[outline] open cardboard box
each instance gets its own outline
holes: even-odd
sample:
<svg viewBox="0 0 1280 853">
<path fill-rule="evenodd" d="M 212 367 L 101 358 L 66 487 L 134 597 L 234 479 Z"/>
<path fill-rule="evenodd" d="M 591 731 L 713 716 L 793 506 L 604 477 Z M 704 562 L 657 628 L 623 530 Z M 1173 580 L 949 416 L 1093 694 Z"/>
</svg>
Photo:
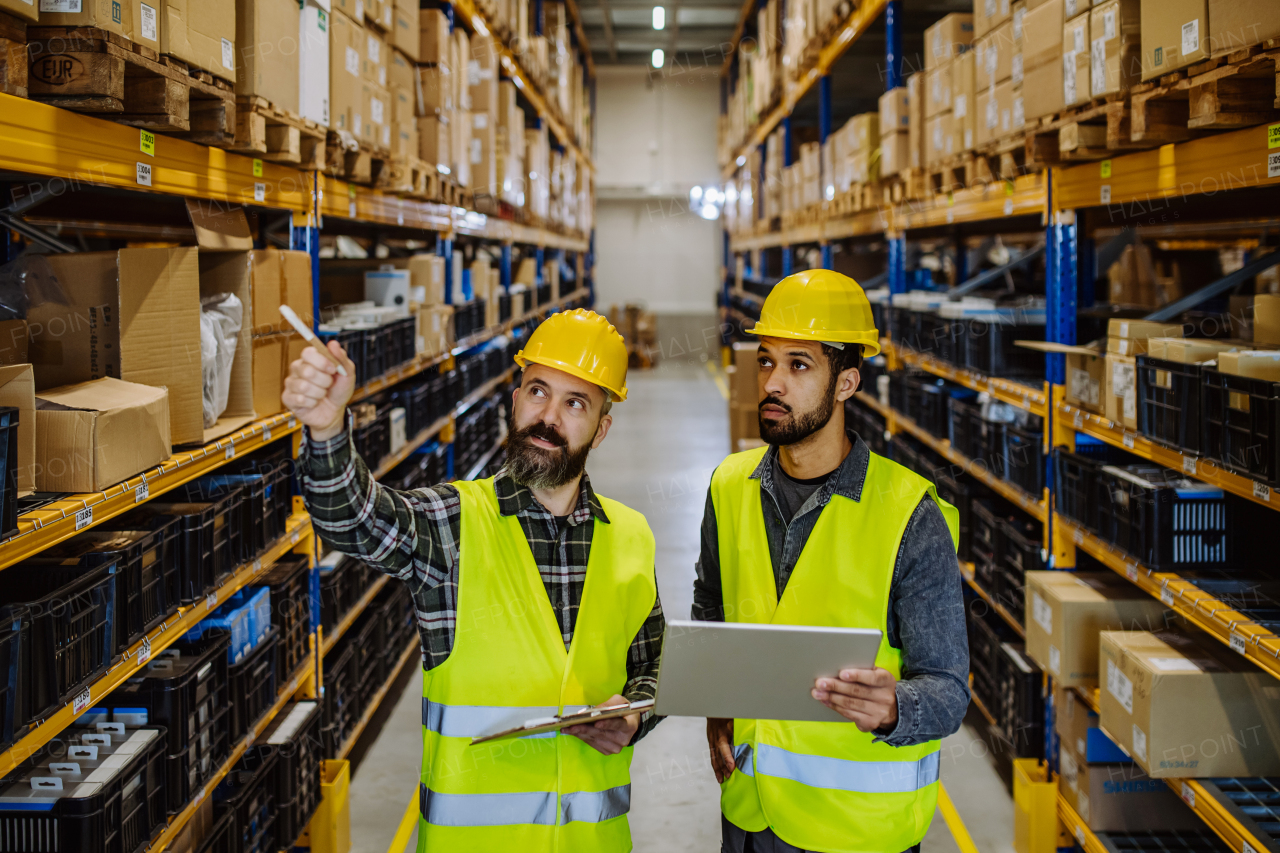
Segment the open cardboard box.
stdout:
<svg viewBox="0 0 1280 853">
<path fill-rule="evenodd" d="M 18 419 L 17 488 L 19 495 L 29 494 L 35 490 L 36 452 L 36 423 L 34 374 L 31 364 L 0 365 L 0 405 L 19 409 Z"/>
<path fill-rule="evenodd" d="M 1096 414 L 1104 414 L 1103 390 L 1105 383 L 1105 360 L 1101 342 L 1079 345 L 1068 345 L 1043 341 L 1015 341 L 1017 346 L 1046 353 L 1066 355 L 1066 387 L 1064 398 L 1066 402 Z"/>
</svg>

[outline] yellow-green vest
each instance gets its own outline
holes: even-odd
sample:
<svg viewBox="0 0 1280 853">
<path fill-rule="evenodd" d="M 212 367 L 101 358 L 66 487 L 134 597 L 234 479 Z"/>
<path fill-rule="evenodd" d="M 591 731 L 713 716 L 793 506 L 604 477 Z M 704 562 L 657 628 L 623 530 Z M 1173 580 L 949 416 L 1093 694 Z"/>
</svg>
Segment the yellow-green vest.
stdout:
<svg viewBox="0 0 1280 853">
<path fill-rule="evenodd" d="M 835 494 L 822 510 L 779 601 L 763 517 L 760 482 L 750 477 L 768 449 L 761 448 L 729 456 L 713 475 L 711 489 L 717 525 L 724 608 L 727 621 L 886 630 L 890 587 L 899 546 L 911 514 L 926 493 L 940 505 L 954 541 L 958 534 L 958 513 L 938 497 L 931 483 L 890 460 L 871 453 L 859 501 Z M 921 841 L 934 813 L 938 783 L 938 741 L 900 748 L 879 742 L 850 722 L 803 722 L 735 720 L 734 738 L 737 769 L 722 786 L 722 811 L 732 823 L 750 832 L 771 828 L 779 838 L 796 847 L 826 853 L 900 853 Z M 884 635 L 875 663 L 900 678 L 901 656 Z"/>
<path fill-rule="evenodd" d="M 424 748 L 421 771 L 418 851 L 461 853 L 468 851 L 629 851 L 630 748 L 606 757 L 574 736 L 547 734 L 470 746 L 470 738 L 542 717 L 597 704 L 624 690 L 628 648 L 655 604 L 654 539 L 642 515 L 612 500 L 599 498 L 609 522 L 595 520 L 583 595 L 569 652 L 517 517 L 501 515 L 491 479 L 456 483 L 461 498 L 459 583 L 454 647 L 443 664 L 423 674 Z"/>
</svg>

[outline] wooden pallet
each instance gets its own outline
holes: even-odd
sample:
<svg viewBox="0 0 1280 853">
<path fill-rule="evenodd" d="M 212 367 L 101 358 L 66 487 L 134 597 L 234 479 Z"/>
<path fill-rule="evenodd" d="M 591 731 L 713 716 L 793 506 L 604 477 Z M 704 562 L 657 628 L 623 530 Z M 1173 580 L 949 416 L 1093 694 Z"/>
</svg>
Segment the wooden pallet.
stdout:
<svg viewBox="0 0 1280 853">
<path fill-rule="evenodd" d="M 28 87 L 31 99 L 82 112 L 100 115 L 124 124 L 170 133 L 213 131 L 222 142 L 235 137 L 235 99 L 230 84 L 198 71 L 194 76 L 185 64 L 161 55 L 116 33 L 90 27 L 28 27 L 30 65 Z"/>
<path fill-rule="evenodd" d="M 350 134 L 330 131 L 327 134 L 325 152 L 325 171 L 332 176 L 353 183 L 369 186 L 378 186 L 390 158 L 386 151 L 374 148 L 363 142 L 356 142 Z"/>
<path fill-rule="evenodd" d="M 27 24 L 12 16 L 0 12 L 0 93 L 26 98 L 28 93 Z"/>
<path fill-rule="evenodd" d="M 296 165 L 303 169 L 323 169 L 325 164 L 327 129 L 315 122 L 301 117 L 258 96 L 243 95 L 236 98 L 236 138 L 231 150 L 253 155 L 269 161 Z"/>
</svg>

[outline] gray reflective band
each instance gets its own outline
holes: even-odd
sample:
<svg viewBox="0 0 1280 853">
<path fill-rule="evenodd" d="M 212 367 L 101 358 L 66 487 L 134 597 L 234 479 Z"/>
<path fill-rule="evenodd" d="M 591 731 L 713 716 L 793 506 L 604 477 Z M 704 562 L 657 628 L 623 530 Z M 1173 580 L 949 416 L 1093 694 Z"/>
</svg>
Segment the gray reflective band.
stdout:
<svg viewBox="0 0 1280 853">
<path fill-rule="evenodd" d="M 555 826 L 557 815 L 555 792 L 506 793 L 498 794 L 442 794 L 420 784 L 420 812 L 424 820 L 431 825 L 459 827 L 500 826 L 523 824 Z M 626 815 L 630 810 L 630 784 L 596 792 L 572 792 L 560 797 L 561 825 L 573 822 L 595 823 Z"/>
<path fill-rule="evenodd" d="M 754 770 L 752 762 L 752 748 L 750 744 L 737 744 L 734 748 L 734 755 L 736 768 L 749 776 L 754 776 Z"/>
<path fill-rule="evenodd" d="M 556 715 L 560 709 L 553 706 L 473 706 L 449 705 L 433 702 L 423 696 L 422 703 L 422 725 L 427 729 L 447 737 L 470 738 L 502 731 L 522 724 L 531 719 Z M 556 733 L 545 733 L 528 737 L 552 737 Z M 566 711 L 577 710 L 566 707 Z"/>
<path fill-rule="evenodd" d="M 527 824 L 556 826 L 556 794 L 551 792 L 508 793 L 500 794 L 444 794 L 432 791 L 424 785 L 420 785 L 420 812 L 426 822 L 433 825 L 459 827 L 498 826 Z"/>
<path fill-rule="evenodd" d="M 756 753 L 756 771 L 761 775 L 788 779 L 813 787 L 868 793 L 905 793 L 915 791 L 937 782 L 939 777 L 939 752 L 933 752 L 914 762 L 864 762 L 795 753 L 774 746 L 759 744 Z"/>
<path fill-rule="evenodd" d="M 630 784 L 596 792 L 576 792 L 564 794 L 561 798 L 561 808 L 562 824 L 574 822 L 596 823 L 625 815 L 629 812 L 630 800 Z"/>
</svg>

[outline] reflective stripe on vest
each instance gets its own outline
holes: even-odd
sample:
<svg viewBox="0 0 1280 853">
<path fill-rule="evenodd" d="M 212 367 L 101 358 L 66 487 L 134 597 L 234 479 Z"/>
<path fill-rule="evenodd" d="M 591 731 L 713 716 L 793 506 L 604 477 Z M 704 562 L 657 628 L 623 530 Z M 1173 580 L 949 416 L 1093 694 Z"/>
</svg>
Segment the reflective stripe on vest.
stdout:
<svg viewBox="0 0 1280 853">
<path fill-rule="evenodd" d="M 752 758 L 752 746 L 748 743 L 742 743 L 734 745 L 734 755 L 736 768 L 744 773 L 748 776 L 754 776 L 754 768 Z"/>
<path fill-rule="evenodd" d="M 889 762 L 866 762 L 797 753 L 767 744 L 759 744 L 757 748 L 755 769 L 760 775 L 788 779 L 813 787 L 868 793 L 903 793 L 917 791 L 939 780 L 939 752 L 932 752 L 915 761 Z"/>
<path fill-rule="evenodd" d="M 469 827 L 531 824 L 536 825 L 555 826 L 557 813 L 555 792 L 536 792 L 493 794 L 444 794 L 433 791 L 425 785 L 420 785 L 420 811 L 425 822 L 438 826 Z M 572 792 L 561 797 L 559 813 L 561 825 L 573 822 L 596 823 L 628 814 L 630 803 L 630 784 L 598 792 Z"/>
<path fill-rule="evenodd" d="M 444 705 L 422 697 L 422 724 L 424 729 L 449 737 L 473 738 L 509 729 L 537 718 L 551 717 L 561 712 L 556 706 L 513 706 Z M 554 737 L 557 732 L 547 732 L 523 737 Z M 582 708 L 574 706 L 566 706 L 564 713 L 572 713 Z"/>
</svg>

